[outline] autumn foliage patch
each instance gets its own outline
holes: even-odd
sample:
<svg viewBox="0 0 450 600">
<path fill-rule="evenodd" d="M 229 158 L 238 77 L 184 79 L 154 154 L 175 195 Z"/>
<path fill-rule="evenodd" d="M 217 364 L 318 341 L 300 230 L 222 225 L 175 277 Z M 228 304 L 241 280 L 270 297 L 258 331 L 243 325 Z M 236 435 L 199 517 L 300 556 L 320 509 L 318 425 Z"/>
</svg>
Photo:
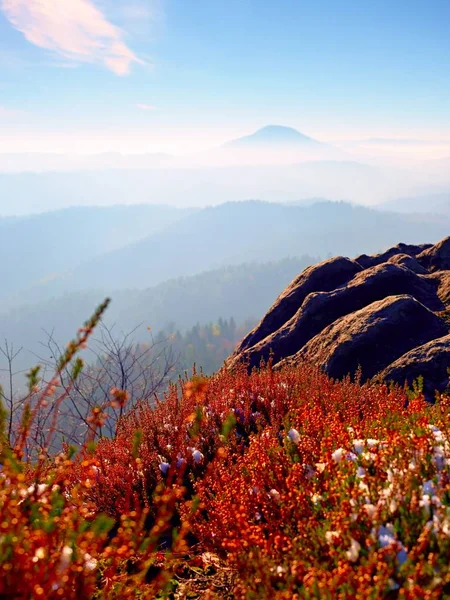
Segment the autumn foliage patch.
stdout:
<svg viewBox="0 0 450 600">
<path fill-rule="evenodd" d="M 28 460 L 23 448 L 28 420 L 23 420 L 23 443 L 12 449 L 3 443 L 0 488 L 0 598 L 197 598 L 287 599 L 450 598 L 450 399 L 444 395 L 430 407 L 420 393 L 381 385 L 332 381 L 310 365 L 275 371 L 268 365 L 249 375 L 244 368 L 206 378 L 196 375 L 173 386 L 155 405 L 141 404 L 118 423 L 115 438 L 87 442 L 80 448 L 65 447 L 56 457 L 39 450 L 37 460 Z M 112 390 L 111 403 L 128 401 L 118 390 Z M 50 389 L 46 401 L 57 402 L 57 390 Z M 94 427 L 105 416 L 92 414 Z"/>
</svg>

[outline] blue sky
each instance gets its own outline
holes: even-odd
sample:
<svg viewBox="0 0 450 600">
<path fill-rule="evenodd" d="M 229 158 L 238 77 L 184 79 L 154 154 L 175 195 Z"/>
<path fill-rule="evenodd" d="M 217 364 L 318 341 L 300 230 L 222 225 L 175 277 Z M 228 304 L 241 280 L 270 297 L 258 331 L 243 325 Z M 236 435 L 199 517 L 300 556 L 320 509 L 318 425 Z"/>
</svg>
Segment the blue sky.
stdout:
<svg viewBox="0 0 450 600">
<path fill-rule="evenodd" d="M 450 0 L 29 0 L 0 0 L 0 151 L 89 151 L 119 150 L 130 151 L 186 149 L 212 145 L 270 123 L 289 125 L 322 139 L 374 137 L 450 138 Z"/>
</svg>

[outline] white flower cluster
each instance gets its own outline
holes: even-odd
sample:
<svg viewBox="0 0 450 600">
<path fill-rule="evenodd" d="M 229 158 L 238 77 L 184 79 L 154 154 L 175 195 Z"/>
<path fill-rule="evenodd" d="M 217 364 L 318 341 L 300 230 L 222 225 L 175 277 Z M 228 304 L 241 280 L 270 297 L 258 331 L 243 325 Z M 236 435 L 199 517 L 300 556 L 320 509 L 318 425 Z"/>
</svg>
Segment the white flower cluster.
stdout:
<svg viewBox="0 0 450 600">
<path fill-rule="evenodd" d="M 195 448 L 190 447 L 186 449 L 191 456 L 194 463 L 199 464 L 203 463 L 205 457 L 201 451 Z M 159 468 L 162 474 L 165 475 L 169 472 L 171 465 L 165 457 L 159 456 Z M 186 459 L 180 456 L 179 456 L 176 462 L 177 468 L 181 468 L 186 462 Z"/>
<path fill-rule="evenodd" d="M 48 501 L 48 492 L 55 492 L 60 489 L 58 485 L 54 484 L 51 488 L 45 483 L 35 485 L 33 484 L 26 488 L 24 487 L 19 490 L 19 495 L 21 499 L 18 504 L 22 504 L 26 499 L 31 497 L 35 497 L 39 502 L 44 503 Z"/>
<path fill-rule="evenodd" d="M 404 564 L 408 558 L 408 554 L 406 549 L 400 541 L 396 539 L 393 526 L 390 522 L 384 526 L 380 526 L 377 530 L 372 530 L 372 536 L 377 539 L 379 544 L 380 548 L 384 548 L 395 544 L 398 550 L 397 553 L 397 559 L 400 565 Z"/>
<path fill-rule="evenodd" d="M 338 448 L 331 455 L 332 461 L 337 465 L 343 461 L 354 462 L 357 486 L 361 493 L 362 504 L 351 498 L 350 503 L 354 509 L 352 520 L 357 520 L 360 507 L 372 521 L 386 509 L 391 514 L 396 513 L 400 505 L 406 501 L 402 491 L 408 471 L 419 472 L 424 460 L 424 453 L 417 450 L 406 469 L 397 468 L 392 464 L 385 472 L 387 484 L 380 489 L 370 489 L 367 470 L 374 461 L 377 453 L 388 449 L 388 443 L 375 439 L 353 439 L 351 448 Z M 428 425 L 432 438 L 432 477 L 421 482 L 419 505 L 429 519 L 425 527 L 436 534 L 440 532 L 450 537 L 450 507 L 443 506 L 443 482 L 450 474 L 450 444 L 446 435 L 436 426 Z M 372 536 L 380 549 L 395 545 L 399 565 L 404 564 L 408 557 L 408 550 L 395 533 L 392 523 L 387 522 L 372 529 Z M 350 546 L 346 552 L 347 560 L 354 562 L 359 558 L 360 544 L 352 538 Z M 338 531 L 329 531 L 324 535 L 328 544 L 334 544 L 341 537 Z M 322 498 L 315 493 L 312 500 L 316 505 Z M 318 474 L 324 469 L 318 469 L 319 462 L 316 466 Z"/>
<path fill-rule="evenodd" d="M 291 428 L 288 433 L 287 437 L 288 437 L 290 441 L 296 445 L 298 445 L 301 439 L 300 434 L 296 429 L 292 428 Z"/>
</svg>

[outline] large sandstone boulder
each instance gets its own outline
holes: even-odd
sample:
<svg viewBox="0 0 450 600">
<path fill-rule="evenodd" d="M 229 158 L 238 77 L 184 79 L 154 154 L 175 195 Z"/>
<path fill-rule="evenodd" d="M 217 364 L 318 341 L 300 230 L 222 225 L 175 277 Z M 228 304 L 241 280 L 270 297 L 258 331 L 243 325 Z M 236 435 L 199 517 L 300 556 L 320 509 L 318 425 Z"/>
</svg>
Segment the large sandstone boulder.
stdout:
<svg viewBox="0 0 450 600">
<path fill-rule="evenodd" d="M 379 379 L 389 382 L 393 382 L 402 385 L 406 383 L 410 386 L 421 376 L 424 380 L 424 391 L 426 396 L 432 400 L 436 390 L 440 392 L 445 391 L 449 384 L 449 376 L 448 369 L 450 366 L 450 334 L 446 336 L 430 341 L 409 351 L 392 363 L 379 374 Z"/>
<path fill-rule="evenodd" d="M 338 378 L 351 374 L 360 366 L 364 380 L 380 373 L 398 382 L 410 381 L 410 373 L 419 372 L 421 364 L 430 378 L 427 389 L 442 388 L 443 365 L 447 359 L 448 335 L 450 331 L 450 237 L 433 246 L 400 244 L 374 257 L 362 255 L 353 260 L 338 257 L 308 268 L 294 280 L 278 298 L 262 321 L 244 340 L 227 362 L 227 366 L 231 368 L 239 362 L 245 362 L 250 369 L 271 358 L 275 365 L 307 360 L 315 362 L 333 377 Z M 443 341 L 430 349 L 430 345 L 436 338 Z M 415 360 L 418 365 L 417 369 L 412 368 Z"/>
<path fill-rule="evenodd" d="M 450 269 L 450 237 L 447 237 L 434 246 L 428 248 L 418 255 L 417 254 L 417 259 L 420 263 L 423 266 L 430 272 L 432 272 Z"/>
<path fill-rule="evenodd" d="M 364 268 L 372 267 L 386 262 L 393 257 L 399 254 L 403 254 L 412 257 L 414 257 L 431 247 L 431 244 L 414 245 L 401 243 L 396 246 L 391 248 L 380 254 L 372 256 L 365 255 L 365 254 L 359 256 L 354 260 L 357 262 Z"/>
<path fill-rule="evenodd" d="M 385 298 L 335 321 L 306 344 L 293 359 L 297 361 L 303 360 L 318 362 L 327 374 L 334 378 L 339 378 L 346 374 L 354 375 L 359 367 L 363 379 L 371 378 L 407 352 L 438 337 L 448 334 L 450 330 L 440 318 L 411 296 L 401 295 Z"/>
<path fill-rule="evenodd" d="M 420 276 L 404 267 L 388 263 L 384 263 L 359 272 L 347 283 L 330 292 L 313 292 L 307 295 L 295 314 L 276 331 L 263 338 L 265 331 L 255 330 L 254 339 L 261 339 L 252 346 L 239 347 L 231 359 L 230 364 L 237 360 L 247 362 L 250 368 L 259 366 L 262 360 L 267 361 L 272 354 L 274 364 L 296 353 L 312 338 L 338 319 L 386 297 L 405 294 L 411 295 L 431 310 L 441 311 L 445 308 L 437 294 L 437 281 Z M 280 314 L 279 322 L 284 320 Z"/>
<path fill-rule="evenodd" d="M 428 274 L 427 270 L 423 267 L 415 257 L 406 254 L 400 253 L 393 256 L 389 258 L 387 262 L 401 266 L 403 266 L 416 273 L 424 275 Z"/>
</svg>

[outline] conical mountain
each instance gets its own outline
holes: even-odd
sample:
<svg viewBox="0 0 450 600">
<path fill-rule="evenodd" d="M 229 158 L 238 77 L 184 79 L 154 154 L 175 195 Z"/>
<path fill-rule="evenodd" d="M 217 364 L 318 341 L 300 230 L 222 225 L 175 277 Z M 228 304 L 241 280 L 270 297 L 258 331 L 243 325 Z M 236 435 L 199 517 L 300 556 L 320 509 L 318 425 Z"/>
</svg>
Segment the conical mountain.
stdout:
<svg viewBox="0 0 450 600">
<path fill-rule="evenodd" d="M 268 146 L 293 146 L 309 144 L 319 145 L 320 142 L 290 127 L 275 125 L 269 125 L 258 130 L 252 134 L 231 141 L 224 144 L 223 148 L 230 148 Z"/>
</svg>

